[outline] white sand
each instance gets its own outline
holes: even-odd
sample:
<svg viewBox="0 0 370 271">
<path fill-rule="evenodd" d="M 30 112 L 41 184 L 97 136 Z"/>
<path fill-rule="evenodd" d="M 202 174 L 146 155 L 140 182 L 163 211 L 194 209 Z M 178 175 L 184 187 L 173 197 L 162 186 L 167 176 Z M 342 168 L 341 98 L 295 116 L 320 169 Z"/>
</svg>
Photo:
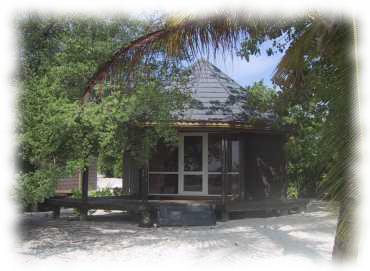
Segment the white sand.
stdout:
<svg viewBox="0 0 370 271">
<path fill-rule="evenodd" d="M 62 218 L 58 220 L 53 220 L 43 215 L 26 216 L 23 231 L 23 240 L 19 250 L 23 260 L 28 263 L 36 263 L 52 261 L 58 261 L 99 262 L 101 259 L 128 264 L 139 263 L 167 265 L 185 262 L 196 265 L 209 263 L 215 265 L 226 262 L 236 264 L 256 260 L 286 257 L 318 262 L 329 262 L 335 234 L 337 210 L 326 203 L 315 201 L 310 204 L 307 212 L 279 217 L 261 218 L 247 218 L 218 223 L 213 227 L 166 227 L 145 229 L 137 227 L 135 223 L 122 220 L 119 216 L 111 216 L 107 218 L 83 222 Z"/>
<path fill-rule="evenodd" d="M 100 190 L 108 188 L 110 189 L 117 188 L 122 188 L 122 178 L 106 178 L 100 175 L 98 175 L 97 178 L 97 190 Z"/>
</svg>

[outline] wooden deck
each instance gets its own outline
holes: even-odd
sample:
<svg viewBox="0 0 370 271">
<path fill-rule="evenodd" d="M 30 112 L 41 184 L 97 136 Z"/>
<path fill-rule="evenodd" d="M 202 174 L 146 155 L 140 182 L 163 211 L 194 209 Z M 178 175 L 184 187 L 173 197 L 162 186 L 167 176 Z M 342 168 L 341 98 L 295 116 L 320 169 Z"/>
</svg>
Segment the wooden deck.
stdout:
<svg viewBox="0 0 370 271">
<path fill-rule="evenodd" d="M 121 210 L 126 211 L 141 212 L 145 210 L 157 208 L 162 205 L 194 205 L 192 206 L 201 205 L 215 205 L 214 201 L 206 200 L 185 200 L 181 199 L 177 200 L 166 200 L 152 199 L 144 201 L 140 199 L 135 199 L 127 197 L 98 197 L 100 198 L 91 197 L 86 200 L 77 199 L 71 198 L 56 198 L 48 199 L 45 204 L 53 208 L 58 208 L 62 207 L 67 208 L 97 209 L 112 210 Z"/>
<path fill-rule="evenodd" d="M 301 211 L 305 209 L 309 201 L 306 199 L 284 200 L 270 199 L 254 201 L 227 201 L 223 205 L 219 198 L 211 199 L 208 198 L 203 200 L 177 199 L 151 199 L 144 201 L 140 199 L 135 199 L 127 197 L 105 197 L 95 198 L 90 197 L 86 200 L 67 198 L 54 198 L 47 200 L 46 204 L 53 208 L 58 208 L 62 207 L 69 208 L 97 209 L 114 210 L 120 210 L 138 212 L 145 210 L 157 208 L 162 205 L 213 205 L 217 209 L 223 209 L 227 212 L 231 213 L 236 212 L 248 212 L 259 211 L 272 212 L 274 211 L 278 213 L 292 210 L 295 211 Z"/>
</svg>

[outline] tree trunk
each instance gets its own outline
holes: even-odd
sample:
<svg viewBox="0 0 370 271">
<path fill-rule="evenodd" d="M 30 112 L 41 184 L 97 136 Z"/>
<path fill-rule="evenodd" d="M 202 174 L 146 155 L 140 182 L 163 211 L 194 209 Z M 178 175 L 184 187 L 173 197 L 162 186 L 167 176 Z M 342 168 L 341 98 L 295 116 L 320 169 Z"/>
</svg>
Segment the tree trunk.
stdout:
<svg viewBox="0 0 370 271">
<path fill-rule="evenodd" d="M 355 215 L 354 200 L 343 200 L 340 205 L 335 241 L 332 254 L 332 259 L 335 261 L 347 261 L 354 260 L 357 256 L 357 245 L 356 230 Z"/>
</svg>

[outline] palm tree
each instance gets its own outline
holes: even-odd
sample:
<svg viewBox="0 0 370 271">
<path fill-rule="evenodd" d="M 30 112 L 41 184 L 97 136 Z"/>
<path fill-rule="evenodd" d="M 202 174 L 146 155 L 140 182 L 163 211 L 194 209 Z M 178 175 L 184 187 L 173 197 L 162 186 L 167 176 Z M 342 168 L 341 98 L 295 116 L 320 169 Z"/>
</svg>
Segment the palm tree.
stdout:
<svg viewBox="0 0 370 271">
<path fill-rule="evenodd" d="M 323 150 L 321 160 L 327 164 L 327 176 L 322 186 L 332 199 L 339 201 L 340 207 L 337 229 L 332 255 L 335 260 L 353 259 L 357 253 L 356 244 L 355 219 L 354 215 L 358 197 L 358 186 L 353 177 L 351 165 L 354 158 L 353 142 L 356 136 L 355 122 L 351 114 L 355 99 L 353 90 L 354 80 L 354 62 L 350 50 L 354 40 L 354 29 L 350 23 L 342 20 L 325 19 L 320 17 L 315 17 L 301 34 L 291 45 L 279 63 L 273 79 L 285 91 L 294 91 L 308 86 L 317 87 L 315 92 L 324 102 L 328 103 L 330 110 L 324 131 L 322 142 Z M 307 73 L 307 63 L 313 65 L 320 63 L 320 69 L 318 74 L 314 73 L 315 69 L 311 67 Z M 304 80 L 324 81 L 329 80 L 327 84 L 321 82 L 318 86 Z"/>
<path fill-rule="evenodd" d="M 294 92 L 298 95 L 302 95 L 304 89 L 311 87 L 322 100 L 330 105 L 330 112 L 324 133 L 323 142 L 324 146 L 323 159 L 329 166 L 327 177 L 323 185 L 332 198 L 340 201 L 340 210 L 333 254 L 335 259 L 355 256 L 353 224 L 353 202 L 358 196 L 355 183 L 350 172 L 350 165 L 353 159 L 352 145 L 354 138 L 351 114 L 353 62 L 348 50 L 353 42 L 353 30 L 347 22 L 330 18 L 325 18 L 317 14 L 311 15 L 299 20 L 283 20 L 279 22 L 269 22 L 256 17 L 242 15 L 236 14 L 221 14 L 200 18 L 192 16 L 168 17 L 160 27 L 124 46 L 112 54 L 111 58 L 100 66 L 88 82 L 84 91 L 82 102 L 86 102 L 91 96 L 96 85 L 101 84 L 110 76 L 118 71 L 123 63 L 133 67 L 148 54 L 161 50 L 165 51 L 168 57 L 176 57 L 180 56 L 190 59 L 200 53 L 221 52 L 233 51 L 242 39 L 249 39 L 256 48 L 264 41 L 289 33 L 291 42 L 276 70 L 273 80 L 285 93 Z M 329 79 L 333 80 L 328 84 L 321 84 L 312 85 L 312 81 L 318 82 Z"/>
</svg>

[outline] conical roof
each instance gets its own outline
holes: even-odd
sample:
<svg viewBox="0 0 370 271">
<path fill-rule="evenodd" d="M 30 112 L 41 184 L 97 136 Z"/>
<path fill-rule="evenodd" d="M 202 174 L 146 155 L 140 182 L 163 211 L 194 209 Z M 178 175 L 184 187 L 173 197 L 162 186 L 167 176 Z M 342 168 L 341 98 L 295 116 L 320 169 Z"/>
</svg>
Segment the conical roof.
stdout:
<svg viewBox="0 0 370 271">
<path fill-rule="evenodd" d="M 188 88 L 193 98 L 199 106 L 192 107 L 185 111 L 183 120 L 196 121 L 233 121 L 233 115 L 240 113 L 240 109 L 237 105 L 229 106 L 228 107 L 232 112 L 226 112 L 223 110 L 215 110 L 213 105 L 223 106 L 226 102 L 234 90 L 239 90 L 241 86 L 215 66 L 206 60 L 202 59 L 191 66 L 191 73 L 189 77 Z"/>
</svg>

